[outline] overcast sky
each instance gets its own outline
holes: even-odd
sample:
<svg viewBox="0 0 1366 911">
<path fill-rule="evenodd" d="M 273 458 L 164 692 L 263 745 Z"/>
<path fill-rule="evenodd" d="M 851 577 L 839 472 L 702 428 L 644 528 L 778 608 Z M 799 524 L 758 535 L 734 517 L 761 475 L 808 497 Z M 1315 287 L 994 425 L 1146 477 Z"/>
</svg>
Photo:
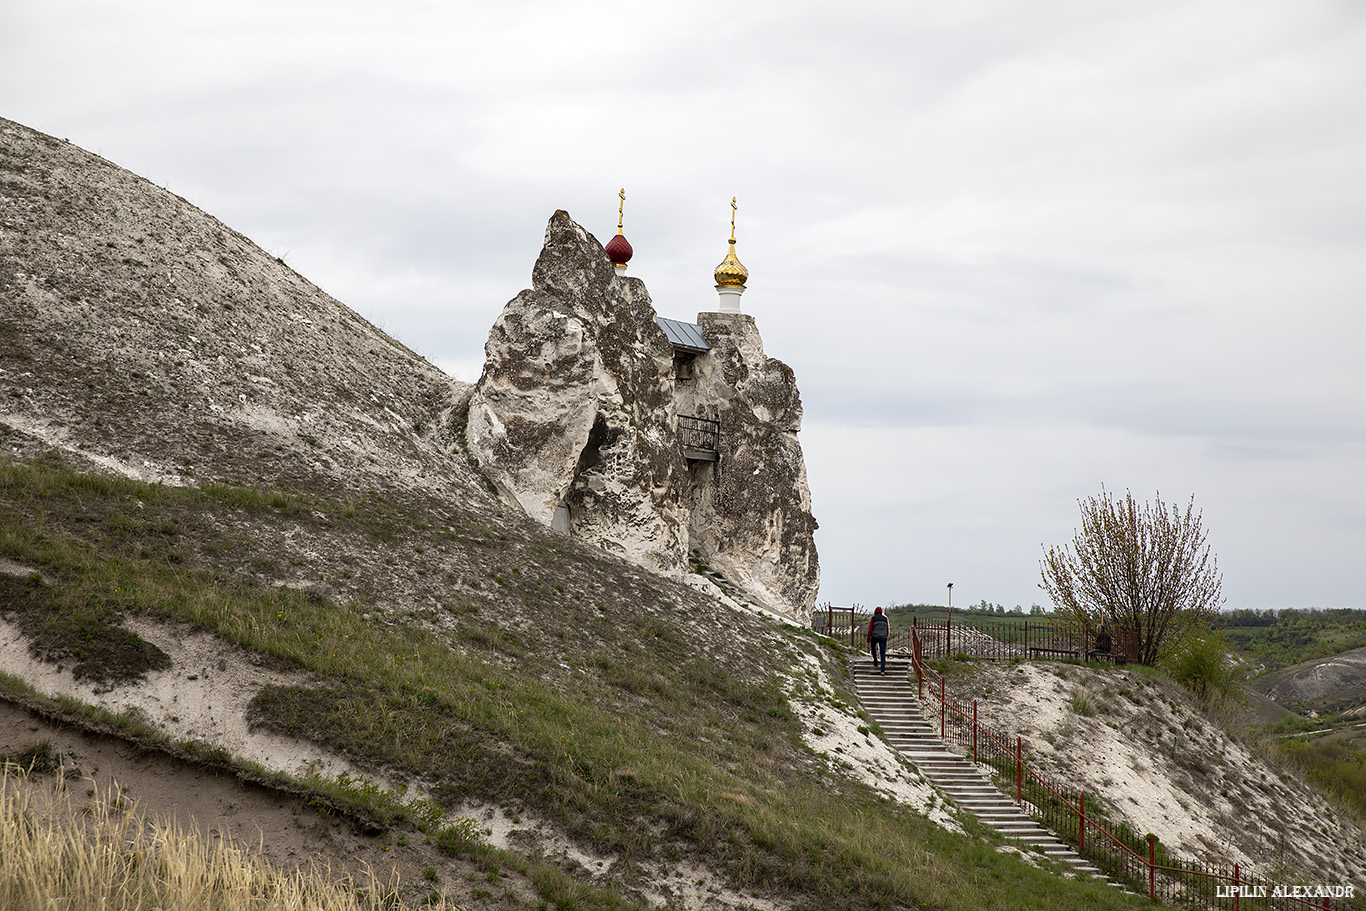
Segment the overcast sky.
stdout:
<svg viewBox="0 0 1366 911">
<path fill-rule="evenodd" d="M 717 304 L 711 274 L 725 253 L 732 195 L 739 197 L 738 254 L 752 276 L 741 306 L 756 317 L 768 353 L 794 367 L 806 407 L 802 435 L 817 520 L 824 603 L 943 602 L 950 581 L 956 603 L 1042 604 L 1037 586 L 1042 545 L 1068 542 L 1079 523 L 1078 499 L 1109 491 L 1197 503 L 1232 607 L 1366 606 L 1366 5 L 1357 0 L 959 0 L 953 3 L 712 2 L 650 3 L 234 0 L 230 3 L 7 0 L 0 5 L 0 114 L 83 146 L 181 195 L 243 233 L 457 378 L 476 379 L 488 330 L 504 303 L 527 285 L 549 215 L 561 207 L 604 242 L 615 232 L 618 187 L 626 187 L 626 234 L 660 315 L 687 320 Z"/>
</svg>

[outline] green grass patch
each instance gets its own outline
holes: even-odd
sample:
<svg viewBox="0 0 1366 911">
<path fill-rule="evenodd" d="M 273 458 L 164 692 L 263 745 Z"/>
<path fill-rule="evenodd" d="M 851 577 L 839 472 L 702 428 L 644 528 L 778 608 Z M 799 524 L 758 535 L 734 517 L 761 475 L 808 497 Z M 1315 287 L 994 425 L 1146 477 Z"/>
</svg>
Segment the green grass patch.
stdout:
<svg viewBox="0 0 1366 911">
<path fill-rule="evenodd" d="M 10 751 L 0 753 L 0 766 L 13 765 L 30 774 L 37 773 L 44 774 L 57 771 L 60 767 L 60 759 L 49 739 L 43 739 Z"/>
<path fill-rule="evenodd" d="M 171 661 L 164 651 L 123 627 L 120 612 L 100 593 L 48 585 L 36 576 L 22 578 L 0 574 L 0 611 L 20 628 L 29 641 L 30 650 L 41 659 L 55 664 L 70 664 L 74 677 L 106 684 L 119 684 L 139 679 L 149 672 L 169 668 Z"/>
<path fill-rule="evenodd" d="M 1069 693 L 1069 705 L 1074 712 L 1084 717 L 1093 717 L 1096 713 L 1094 701 L 1089 691 L 1075 685 Z"/>
</svg>

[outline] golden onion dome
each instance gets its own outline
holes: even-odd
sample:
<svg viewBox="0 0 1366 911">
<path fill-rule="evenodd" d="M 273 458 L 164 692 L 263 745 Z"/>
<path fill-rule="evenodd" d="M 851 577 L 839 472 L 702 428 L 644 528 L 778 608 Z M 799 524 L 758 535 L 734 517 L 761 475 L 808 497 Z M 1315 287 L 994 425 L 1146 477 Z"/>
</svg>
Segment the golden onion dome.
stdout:
<svg viewBox="0 0 1366 911">
<path fill-rule="evenodd" d="M 748 271 L 738 259 L 735 250 L 736 240 L 732 237 L 729 241 L 729 249 L 724 259 L 716 268 L 714 272 L 714 278 L 717 286 L 737 286 L 743 288 L 748 277 Z"/>
<path fill-rule="evenodd" d="M 731 203 L 732 212 L 731 223 L 731 235 L 729 239 L 729 248 L 724 260 L 715 268 L 714 277 L 718 287 L 738 287 L 743 289 L 748 276 L 748 271 L 739 261 L 735 251 L 735 217 L 738 206 L 734 196 Z"/>
</svg>

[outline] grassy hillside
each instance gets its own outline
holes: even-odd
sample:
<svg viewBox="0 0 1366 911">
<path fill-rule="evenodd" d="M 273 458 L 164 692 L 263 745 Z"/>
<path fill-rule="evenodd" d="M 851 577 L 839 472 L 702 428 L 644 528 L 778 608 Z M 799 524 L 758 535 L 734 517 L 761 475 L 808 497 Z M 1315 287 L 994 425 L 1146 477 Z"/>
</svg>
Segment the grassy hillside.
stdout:
<svg viewBox="0 0 1366 911">
<path fill-rule="evenodd" d="M 234 646 L 245 677 L 260 666 L 291 680 L 261 686 L 249 709 L 255 727 L 314 744 L 425 796 L 418 803 L 364 783 L 301 781 L 302 803 L 344 812 L 397 843 L 429 840 L 484 878 L 445 884 L 455 900 L 488 907 L 630 908 L 652 895 L 680 907 L 1071 908 L 1124 905 L 1108 886 L 1071 882 L 1007 853 L 975 826 L 956 834 L 877 791 L 845 757 L 814 751 L 803 705 L 856 715 L 841 647 L 765 617 L 737 612 L 686 588 L 532 524 L 496 499 L 461 450 L 465 389 L 231 230 L 169 193 L 67 144 L 0 120 L 0 607 L 45 665 L 94 683 L 94 695 L 137 691 L 140 679 L 195 681 L 199 668 L 176 665 L 133 621 L 154 620 L 164 629 L 203 630 Z M 192 762 L 234 767 L 218 742 L 176 742 L 168 719 L 145 711 L 110 715 L 44 697 L 13 676 L 0 678 L 11 698 L 66 719 L 81 719 Z M 495 849 L 461 813 L 476 804 L 535 819 L 594 863 L 591 868 L 535 838 Z M 700 899 L 659 883 L 678 873 L 716 886 Z M 269 782 L 271 769 L 241 768 L 243 776 Z"/>
<path fill-rule="evenodd" d="M 254 706 L 258 723 L 323 742 L 361 761 L 396 768 L 427 781 L 438 802 L 452 807 L 471 794 L 538 814 L 595 852 L 614 858 L 611 876 L 586 892 L 583 907 L 617 907 L 655 864 L 688 863 L 720 871 L 736 889 L 807 907 L 834 901 L 868 907 L 1082 907 L 1095 887 L 1059 887 L 1051 876 L 996 852 L 987 838 L 952 835 L 839 774 L 805 748 L 790 702 L 804 686 L 784 682 L 799 651 L 815 656 L 840 680 L 840 651 L 804 632 L 730 614 L 658 579 L 532 528 L 511 523 L 473 540 L 415 516 L 229 487 L 169 488 L 91 475 L 51 464 L 10 462 L 0 476 L 0 555 L 39 570 L 47 581 L 10 579 L 7 610 L 26 630 L 51 630 L 49 660 L 97 663 L 130 675 L 151 653 L 135 635 L 111 636 L 121 616 L 135 614 L 189 621 L 249 649 L 319 674 L 317 686 L 264 689 Z M 332 600 L 315 592 L 252 583 L 227 567 L 193 557 L 215 543 L 237 565 L 273 558 L 257 541 L 328 521 L 354 551 L 412 552 L 419 567 L 429 552 L 479 551 L 485 578 L 458 602 L 392 623 L 373 622 L 379 602 Z M 418 825 L 381 804 L 370 808 L 386 826 Z M 413 529 L 400 547 L 384 543 L 392 524 Z M 851 701 L 842 684 L 836 691 L 804 697 Z M 454 851 L 478 852 L 477 841 L 456 840 Z M 427 574 L 444 575 L 441 559 L 433 556 Z M 233 526 L 266 534 L 217 535 Z M 300 554 L 272 552 L 274 559 L 299 560 Z"/>
</svg>

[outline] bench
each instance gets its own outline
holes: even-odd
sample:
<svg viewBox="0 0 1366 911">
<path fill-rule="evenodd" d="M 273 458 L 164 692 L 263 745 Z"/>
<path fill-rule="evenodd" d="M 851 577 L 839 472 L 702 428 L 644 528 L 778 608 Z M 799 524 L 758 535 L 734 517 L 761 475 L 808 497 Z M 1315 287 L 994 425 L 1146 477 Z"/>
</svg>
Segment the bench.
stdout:
<svg viewBox="0 0 1366 911">
<path fill-rule="evenodd" d="M 1071 658 L 1075 659 L 1079 657 L 1079 650 L 1074 648 L 1069 649 L 1055 648 L 1036 646 L 1030 646 L 1028 650 L 1031 658 L 1036 658 L 1042 655 L 1053 657 Z"/>
<path fill-rule="evenodd" d="M 1124 653 L 1088 651 L 1084 656 L 1084 660 L 1109 661 L 1117 665 L 1123 665 L 1127 664 L 1127 657 Z"/>
</svg>

